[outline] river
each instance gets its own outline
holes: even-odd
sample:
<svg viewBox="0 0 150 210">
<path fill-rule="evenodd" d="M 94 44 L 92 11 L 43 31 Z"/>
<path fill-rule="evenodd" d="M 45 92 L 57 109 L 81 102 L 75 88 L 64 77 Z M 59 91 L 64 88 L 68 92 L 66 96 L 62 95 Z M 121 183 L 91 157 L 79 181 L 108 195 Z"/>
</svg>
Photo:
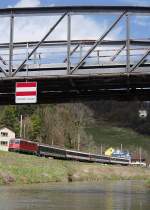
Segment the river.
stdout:
<svg viewBox="0 0 150 210">
<path fill-rule="evenodd" d="M 136 181 L 106 181 L 99 183 L 70 183 L 62 184 L 58 183 L 54 184 L 42 184 L 19 186 L 6 186 L 0 187 L 0 210 L 150 210 L 150 190 L 144 186 L 144 182 Z"/>
</svg>

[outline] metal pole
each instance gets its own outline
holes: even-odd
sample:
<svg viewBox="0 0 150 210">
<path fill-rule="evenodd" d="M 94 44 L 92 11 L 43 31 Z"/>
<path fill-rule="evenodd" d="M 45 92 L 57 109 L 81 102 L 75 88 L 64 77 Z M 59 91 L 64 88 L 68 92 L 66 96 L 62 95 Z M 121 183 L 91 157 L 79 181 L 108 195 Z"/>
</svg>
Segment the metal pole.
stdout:
<svg viewBox="0 0 150 210">
<path fill-rule="evenodd" d="M 136 70 L 144 61 L 146 57 L 150 54 L 150 47 L 147 51 L 139 61 L 131 68 L 130 72 L 132 72 Z"/>
<path fill-rule="evenodd" d="M 70 53 L 71 49 L 71 17 L 70 13 L 68 13 L 67 18 L 67 73 L 70 74 L 70 68 L 71 64 L 70 57 L 71 53 L 70 55 L 71 51 Z"/>
<path fill-rule="evenodd" d="M 140 163 L 141 165 L 142 160 L 142 156 L 141 147 L 139 149 Z"/>
<path fill-rule="evenodd" d="M 24 132 L 23 137 L 26 138 L 26 125 L 24 124 L 23 128 L 24 126 Z"/>
<path fill-rule="evenodd" d="M 22 137 L 22 128 L 23 124 L 22 120 L 22 116 L 21 114 L 20 121 L 20 137 Z"/>
<path fill-rule="evenodd" d="M 6 61 L 0 56 L 0 60 L 3 64 L 4 65 L 8 65 Z"/>
<path fill-rule="evenodd" d="M 98 65 L 100 65 L 100 51 L 98 49 L 97 53 Z"/>
<path fill-rule="evenodd" d="M 29 44 L 27 43 L 26 56 L 27 57 L 28 57 L 29 51 Z M 27 62 L 26 69 L 27 75 L 28 77 L 28 64 Z"/>
<path fill-rule="evenodd" d="M 8 74 L 1 66 L 0 69 L 4 74 L 6 76 L 8 76 Z"/>
<path fill-rule="evenodd" d="M 121 153 L 122 151 L 122 143 L 121 145 L 120 149 L 121 147 Z"/>
<path fill-rule="evenodd" d="M 80 148 L 80 128 L 78 124 L 78 129 L 77 142 L 77 149 L 79 152 Z"/>
<path fill-rule="evenodd" d="M 113 62 L 119 55 L 124 49 L 126 46 L 127 45 L 123 45 L 116 53 L 116 54 L 109 60 Z"/>
<path fill-rule="evenodd" d="M 129 73 L 130 71 L 130 19 L 129 14 L 126 14 L 126 72 Z"/>
<path fill-rule="evenodd" d="M 81 44 L 77 44 L 77 46 L 70 52 L 70 56 L 74 54 L 73 53 L 77 50 L 80 45 Z M 65 62 L 63 63 L 67 62 L 67 58 L 65 58 L 63 62 Z"/>
<path fill-rule="evenodd" d="M 15 16 L 11 15 L 10 20 L 10 36 L 9 51 L 9 76 L 12 76 L 12 71 L 13 65 L 12 67 L 13 57 L 13 45 L 14 31 L 14 17 Z"/>
<path fill-rule="evenodd" d="M 103 153 L 103 145 L 101 143 L 101 156 Z"/>
<path fill-rule="evenodd" d="M 79 63 L 81 61 L 82 57 L 83 46 L 81 44 L 80 46 L 80 50 L 79 59 Z"/>
<path fill-rule="evenodd" d="M 37 55 L 35 51 L 34 56 L 34 64 L 36 64 L 37 59 Z"/>
</svg>

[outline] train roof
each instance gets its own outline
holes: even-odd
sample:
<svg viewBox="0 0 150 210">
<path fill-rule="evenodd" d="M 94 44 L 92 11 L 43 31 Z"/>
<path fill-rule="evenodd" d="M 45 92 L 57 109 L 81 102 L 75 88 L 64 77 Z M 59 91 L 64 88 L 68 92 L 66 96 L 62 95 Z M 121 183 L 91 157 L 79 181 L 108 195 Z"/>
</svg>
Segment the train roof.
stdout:
<svg viewBox="0 0 150 210">
<path fill-rule="evenodd" d="M 26 141 L 26 142 L 38 144 L 38 142 L 33 141 L 21 138 L 13 138 L 9 140 L 20 140 L 18 141 L 22 140 L 20 141 Z"/>
<path fill-rule="evenodd" d="M 45 144 L 39 143 L 38 144 L 39 146 L 43 146 L 48 148 L 49 147 L 50 148 L 62 150 L 66 151 L 66 149 L 58 147 Z"/>
</svg>

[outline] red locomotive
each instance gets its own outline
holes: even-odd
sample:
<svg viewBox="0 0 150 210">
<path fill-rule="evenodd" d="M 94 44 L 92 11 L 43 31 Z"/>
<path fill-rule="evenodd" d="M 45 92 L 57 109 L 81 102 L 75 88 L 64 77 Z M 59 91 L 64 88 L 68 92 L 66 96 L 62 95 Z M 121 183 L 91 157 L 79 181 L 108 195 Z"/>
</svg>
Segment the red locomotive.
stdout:
<svg viewBox="0 0 150 210">
<path fill-rule="evenodd" d="M 16 139 L 11 139 L 9 145 L 9 151 L 13 151 L 23 153 L 33 154 L 37 154 L 38 148 L 38 146 L 36 142 L 31 141 L 23 139 L 18 138 Z"/>
</svg>

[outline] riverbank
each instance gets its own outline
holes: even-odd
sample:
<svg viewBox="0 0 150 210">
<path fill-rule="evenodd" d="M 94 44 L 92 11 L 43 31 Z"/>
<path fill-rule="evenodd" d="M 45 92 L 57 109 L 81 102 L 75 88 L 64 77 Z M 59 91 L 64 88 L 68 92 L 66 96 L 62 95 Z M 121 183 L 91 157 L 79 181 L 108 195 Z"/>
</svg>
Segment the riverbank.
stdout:
<svg viewBox="0 0 150 210">
<path fill-rule="evenodd" d="M 84 181 L 88 181 L 93 182 L 91 181 L 112 180 L 140 180 L 138 179 L 144 180 L 148 180 L 150 176 L 150 169 L 135 167 L 123 166 L 119 166 L 105 165 L 94 163 L 86 163 L 66 161 L 50 159 L 36 157 L 36 156 L 25 155 L 13 153 L 5 152 L 0 152 L 0 185 L 9 184 L 21 184 L 38 183 L 57 182 Z"/>
</svg>

